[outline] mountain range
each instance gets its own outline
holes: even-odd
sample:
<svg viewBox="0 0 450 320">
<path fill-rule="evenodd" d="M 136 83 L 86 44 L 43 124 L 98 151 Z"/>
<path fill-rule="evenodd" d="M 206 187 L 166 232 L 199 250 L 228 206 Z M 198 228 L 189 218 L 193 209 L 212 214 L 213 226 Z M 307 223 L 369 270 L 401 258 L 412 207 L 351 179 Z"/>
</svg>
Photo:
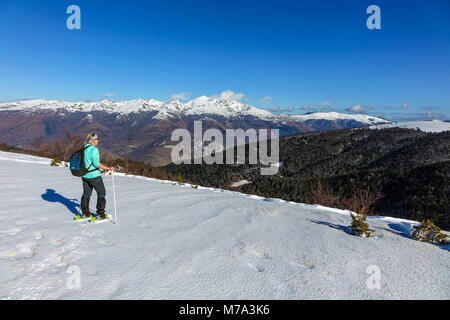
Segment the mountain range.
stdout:
<svg viewBox="0 0 450 320">
<path fill-rule="evenodd" d="M 363 114 L 350 114 L 334 112 L 322 112 L 300 115 L 278 114 L 243 103 L 241 101 L 216 97 L 201 96 L 186 102 L 174 99 L 163 102 L 153 99 L 137 99 L 125 101 L 114 101 L 106 99 L 95 102 L 86 101 L 74 102 L 40 99 L 0 103 L 0 138 L 3 142 L 21 147 L 28 146 L 34 138 L 41 136 L 47 140 L 63 137 L 68 132 L 83 136 L 91 132 L 99 133 L 102 146 L 117 155 L 159 166 L 170 163 L 171 148 L 176 143 L 170 141 L 171 131 L 182 127 L 192 132 L 194 120 L 203 120 L 203 129 L 216 128 L 222 131 L 228 128 L 253 129 L 271 128 L 280 130 L 280 136 L 298 133 L 369 126 L 390 123 L 384 119 Z"/>
</svg>

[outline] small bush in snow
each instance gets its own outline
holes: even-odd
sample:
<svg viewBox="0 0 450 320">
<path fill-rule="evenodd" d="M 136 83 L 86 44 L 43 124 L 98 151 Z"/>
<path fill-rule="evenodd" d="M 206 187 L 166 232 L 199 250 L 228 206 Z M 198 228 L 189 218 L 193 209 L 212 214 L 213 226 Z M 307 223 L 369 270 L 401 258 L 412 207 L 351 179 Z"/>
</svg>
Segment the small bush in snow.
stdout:
<svg viewBox="0 0 450 320">
<path fill-rule="evenodd" d="M 183 181 L 183 180 L 180 173 L 179 173 L 177 177 L 177 181 L 180 186 L 181 184 Z"/>
<path fill-rule="evenodd" d="M 49 165 L 54 166 L 58 166 L 62 163 L 61 162 L 58 157 L 54 157 L 56 158 L 52 159 L 51 164 Z"/>
<path fill-rule="evenodd" d="M 102 169 L 100 170 L 101 174 L 110 175 L 111 175 L 111 171 L 107 170 L 104 170 Z"/>
<path fill-rule="evenodd" d="M 413 239 L 424 242 L 439 244 L 443 245 L 450 243 L 449 237 L 445 234 L 441 232 L 441 229 L 434 224 L 431 220 L 427 219 L 427 220 L 422 221 L 420 225 L 414 226 L 411 231 L 410 236 Z"/>
<path fill-rule="evenodd" d="M 351 214 L 352 221 L 351 228 L 354 234 L 358 236 L 367 237 L 372 237 L 372 232 L 373 234 L 374 230 L 370 229 L 368 224 L 366 223 L 367 215 L 365 212 L 365 208 L 363 208 L 360 212 L 355 215 Z"/>
</svg>

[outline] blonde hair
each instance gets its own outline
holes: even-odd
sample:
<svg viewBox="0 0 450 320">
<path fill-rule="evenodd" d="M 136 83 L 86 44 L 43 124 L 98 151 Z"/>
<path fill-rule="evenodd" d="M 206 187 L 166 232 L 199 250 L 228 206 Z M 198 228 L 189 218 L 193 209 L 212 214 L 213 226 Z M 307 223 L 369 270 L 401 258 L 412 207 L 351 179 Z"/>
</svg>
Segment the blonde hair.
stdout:
<svg viewBox="0 0 450 320">
<path fill-rule="evenodd" d="M 91 143 L 89 141 L 96 135 L 95 133 L 91 133 L 87 135 L 84 145 L 85 144 Z"/>
</svg>

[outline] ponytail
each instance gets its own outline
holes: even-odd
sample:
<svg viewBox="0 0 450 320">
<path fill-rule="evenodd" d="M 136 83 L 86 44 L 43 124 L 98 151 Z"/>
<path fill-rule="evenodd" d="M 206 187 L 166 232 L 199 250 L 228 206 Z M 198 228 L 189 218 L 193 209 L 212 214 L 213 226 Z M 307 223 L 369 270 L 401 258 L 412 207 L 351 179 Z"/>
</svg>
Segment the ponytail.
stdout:
<svg viewBox="0 0 450 320">
<path fill-rule="evenodd" d="M 97 135 L 95 133 L 91 133 L 89 134 L 88 134 L 84 143 L 85 144 L 86 144 L 90 143 L 91 139 Z"/>
</svg>

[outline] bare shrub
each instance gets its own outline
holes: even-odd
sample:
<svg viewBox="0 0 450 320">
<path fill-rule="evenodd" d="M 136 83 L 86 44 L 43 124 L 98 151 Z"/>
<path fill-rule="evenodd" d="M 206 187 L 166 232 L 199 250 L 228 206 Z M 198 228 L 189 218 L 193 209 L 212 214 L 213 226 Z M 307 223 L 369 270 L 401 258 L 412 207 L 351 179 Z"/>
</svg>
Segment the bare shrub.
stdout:
<svg viewBox="0 0 450 320">
<path fill-rule="evenodd" d="M 52 143 L 51 153 L 52 157 L 54 157 L 63 158 L 64 154 L 65 147 L 63 142 L 62 139 L 58 139 Z"/>
<path fill-rule="evenodd" d="M 379 192 L 372 193 L 367 190 L 359 189 L 355 189 L 355 190 L 352 196 L 344 199 L 342 204 L 345 208 L 354 212 L 359 212 L 363 211 L 369 215 L 373 215 L 375 214 L 374 210 L 374 206 L 377 200 L 381 199 L 381 193 Z"/>
<path fill-rule="evenodd" d="M 65 136 L 50 140 L 44 141 L 44 142 L 41 148 L 41 153 L 48 155 L 53 158 L 57 157 L 63 161 L 68 161 L 72 154 L 83 146 L 83 138 L 77 135 L 73 135 L 68 131 L 66 131 Z"/>
<path fill-rule="evenodd" d="M 62 139 L 61 137 L 62 142 L 64 146 L 64 153 L 63 160 L 68 161 L 71 155 L 83 146 L 84 141 L 82 136 L 76 135 L 71 134 L 69 130 L 66 130 L 65 135 Z"/>
<path fill-rule="evenodd" d="M 34 135 L 31 140 L 30 145 L 33 150 L 37 152 L 39 152 L 44 142 L 44 139 L 42 135 Z"/>
<path fill-rule="evenodd" d="M 318 181 L 310 190 L 309 195 L 309 203 L 318 204 L 328 207 L 332 207 L 336 208 L 345 209 L 358 213 L 363 211 L 368 215 L 374 215 L 374 204 L 380 199 L 382 195 L 380 192 L 372 192 L 362 189 L 355 189 L 350 197 L 346 197 L 339 193 L 334 191 L 330 185 Z"/>
<path fill-rule="evenodd" d="M 44 141 L 44 142 L 41 147 L 40 152 L 46 156 L 49 156 L 51 152 L 51 143 L 47 142 L 49 141 Z"/>
<path fill-rule="evenodd" d="M 332 188 L 327 184 L 323 184 L 319 181 L 318 181 L 315 186 L 311 189 L 310 194 L 311 199 L 310 200 L 311 203 L 318 204 L 329 207 L 334 207 L 339 206 L 340 200 L 340 199 L 339 195 L 335 194 Z"/>
</svg>

